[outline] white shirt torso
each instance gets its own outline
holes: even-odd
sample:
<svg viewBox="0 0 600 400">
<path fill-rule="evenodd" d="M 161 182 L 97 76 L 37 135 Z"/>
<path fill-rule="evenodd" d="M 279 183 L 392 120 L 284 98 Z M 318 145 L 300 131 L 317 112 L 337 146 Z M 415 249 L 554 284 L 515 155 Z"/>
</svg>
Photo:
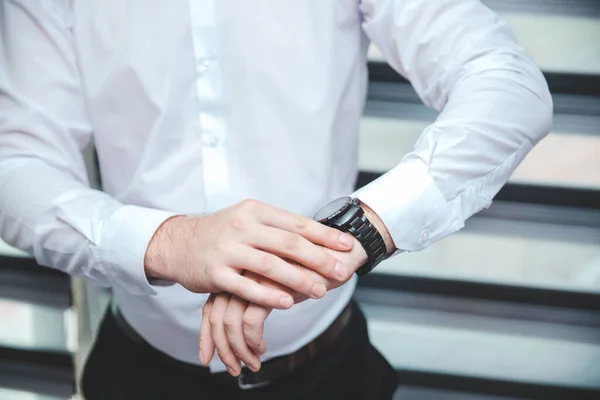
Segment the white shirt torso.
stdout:
<svg viewBox="0 0 600 400">
<path fill-rule="evenodd" d="M 115 299 L 126 318 L 149 343 L 177 359 L 198 364 L 197 343 L 204 295 L 191 293 L 179 286 L 151 286 L 143 272 L 143 253 L 155 229 L 170 215 L 208 213 L 250 197 L 309 217 L 331 199 L 352 193 L 357 170 L 358 129 L 367 86 L 366 53 L 369 39 L 375 42 L 391 65 L 410 79 L 424 103 L 443 111 L 408 155 L 385 176 L 356 194 L 382 217 L 399 249 L 417 251 L 461 228 L 466 218 L 486 206 L 532 146 L 549 131 L 552 104 L 540 72 L 515 42 L 505 24 L 477 1 L 337 0 L 274 1 L 199 0 L 159 2 L 111 0 L 76 2 L 65 1 L 4 2 L 0 17 L 6 26 L 0 49 L 0 234 L 10 243 L 31 253 L 39 262 L 114 288 Z M 323 331 L 352 296 L 355 279 L 319 301 L 309 300 L 286 311 L 274 311 L 265 325 L 266 359 L 296 350 Z M 97 149 L 104 193 L 89 189 L 79 151 L 92 138 Z M 213 360 L 212 369 L 223 370 L 220 360 Z"/>
</svg>

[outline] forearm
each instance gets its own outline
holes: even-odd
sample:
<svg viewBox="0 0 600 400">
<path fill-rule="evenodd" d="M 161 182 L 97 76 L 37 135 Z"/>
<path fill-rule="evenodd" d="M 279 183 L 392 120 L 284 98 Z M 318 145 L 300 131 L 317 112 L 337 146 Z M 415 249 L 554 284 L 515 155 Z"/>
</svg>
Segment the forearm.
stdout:
<svg viewBox="0 0 600 400">
<path fill-rule="evenodd" d="M 458 2 L 450 0 L 362 0 L 361 8 L 365 16 L 364 30 L 377 45 L 391 66 L 409 79 L 420 97 L 426 105 L 441 111 L 435 123 L 426 128 L 412 152 L 404 156 L 397 166 L 377 180 L 358 191 L 355 196 L 373 209 L 385 224 L 398 249 L 410 251 L 420 250 L 463 227 L 466 219 L 488 205 L 532 147 L 550 131 L 552 120 L 552 100 L 543 76 L 539 69 L 516 42 L 506 23 L 485 6 L 476 0 Z"/>
<path fill-rule="evenodd" d="M 547 90 L 543 83 L 536 83 L 535 76 L 529 79 L 538 87 L 527 87 L 527 77 L 511 72 L 488 71 L 457 82 L 451 98 L 435 123 L 427 128 L 412 152 L 406 155 L 399 165 L 373 183 L 360 190 L 356 195 L 380 216 L 399 249 L 413 251 L 422 249 L 463 227 L 466 219 L 490 204 L 494 196 L 508 180 L 515 169 L 536 143 L 549 132 L 551 124 L 551 104 L 545 96 Z"/>
</svg>

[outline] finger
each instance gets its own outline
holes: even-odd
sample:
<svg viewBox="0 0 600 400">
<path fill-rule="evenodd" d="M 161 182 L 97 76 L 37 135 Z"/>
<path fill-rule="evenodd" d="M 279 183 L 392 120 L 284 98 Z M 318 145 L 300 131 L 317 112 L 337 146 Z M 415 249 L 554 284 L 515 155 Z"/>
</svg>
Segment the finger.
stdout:
<svg viewBox="0 0 600 400">
<path fill-rule="evenodd" d="M 228 372 L 233 376 L 238 376 L 241 371 L 241 365 L 230 346 L 226 336 L 223 324 L 224 317 L 230 298 L 230 296 L 226 294 L 219 294 L 215 299 L 209 318 L 211 328 L 211 332 L 217 351 L 218 355 L 227 368 Z"/>
<path fill-rule="evenodd" d="M 258 228 L 248 240 L 249 244 L 256 248 L 286 259 L 293 261 L 318 273 L 324 277 L 336 279 L 337 275 L 336 268 L 339 262 L 334 256 L 326 251 L 324 247 L 315 244 L 298 234 L 275 228 L 264 226 Z"/>
<path fill-rule="evenodd" d="M 354 239 L 349 235 L 338 230 L 324 225 L 307 217 L 302 216 L 277 208 L 269 206 L 265 208 L 264 212 L 259 213 L 260 220 L 263 224 L 300 235 L 313 243 L 324 246 L 333 250 L 344 251 L 348 251 L 352 249 L 354 245 Z"/>
<path fill-rule="evenodd" d="M 226 270 L 215 278 L 215 283 L 220 287 L 222 291 L 227 292 L 244 299 L 250 302 L 277 309 L 288 309 L 293 305 L 294 301 L 292 296 L 288 293 L 280 289 L 266 287 L 255 282 L 231 270 Z"/>
<path fill-rule="evenodd" d="M 262 355 L 266 351 L 266 347 L 263 338 L 264 322 L 271 312 L 272 309 L 259 306 L 255 304 L 249 304 L 243 315 L 242 322 L 243 320 L 243 331 L 246 343 L 247 343 L 250 349 L 257 353 Z"/>
<path fill-rule="evenodd" d="M 317 299 L 325 296 L 327 280 L 315 272 L 297 265 L 291 263 L 279 257 L 264 251 L 259 250 L 249 247 L 241 247 L 230 255 L 229 263 L 232 267 L 241 268 L 261 276 L 278 283 L 284 287 L 291 289 L 291 291 L 300 293 L 311 298 Z"/>
<path fill-rule="evenodd" d="M 294 305 L 311 298 L 303 294 L 295 291 L 285 286 L 266 277 L 251 271 L 245 269 L 244 276 L 252 280 L 261 285 L 269 288 L 278 289 L 289 294 L 294 299 Z M 314 280 L 323 280 L 323 278 L 315 272 L 305 269 L 306 272 L 314 276 Z M 302 268 L 301 266 L 293 264 L 297 268 Z M 329 281 L 326 287 L 330 287 L 329 283 L 334 281 Z M 323 281 L 327 282 L 326 280 Z"/>
<path fill-rule="evenodd" d="M 214 355 L 215 347 L 211 332 L 211 328 L 209 319 L 216 294 L 211 294 L 204 306 L 202 312 L 202 317 L 200 330 L 199 347 L 199 355 L 200 361 L 203 365 L 207 365 L 212 359 Z"/>
<path fill-rule="evenodd" d="M 248 368 L 255 372 L 260 369 L 260 359 L 247 345 L 242 328 L 242 319 L 247 306 L 248 306 L 248 302 L 235 296 L 230 299 L 224 318 L 224 328 L 230 345 L 235 355 L 248 366 Z"/>
</svg>

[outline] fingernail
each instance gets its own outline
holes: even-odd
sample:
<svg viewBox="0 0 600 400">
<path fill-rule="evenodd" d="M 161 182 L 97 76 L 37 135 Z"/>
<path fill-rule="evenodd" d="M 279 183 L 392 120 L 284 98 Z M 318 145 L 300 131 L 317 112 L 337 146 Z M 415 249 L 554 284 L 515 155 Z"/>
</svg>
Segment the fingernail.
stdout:
<svg viewBox="0 0 600 400">
<path fill-rule="evenodd" d="M 337 263 L 335 267 L 335 272 L 337 276 L 341 279 L 344 279 L 345 277 L 345 273 L 343 265 L 341 263 Z"/>
<path fill-rule="evenodd" d="M 313 297 L 317 298 L 321 298 L 324 296 L 326 292 L 326 288 L 324 284 L 320 283 L 316 283 L 313 285 L 312 292 Z"/>
<path fill-rule="evenodd" d="M 345 233 L 342 233 L 339 237 L 339 239 L 340 243 L 347 247 L 351 247 L 353 243 L 353 238 L 349 235 Z"/>
<path fill-rule="evenodd" d="M 227 370 L 229 374 L 235 377 L 239 374 L 232 368 L 230 367 L 227 367 Z"/>
<path fill-rule="evenodd" d="M 280 303 L 281 306 L 286 309 L 291 307 L 293 304 L 293 300 L 292 298 L 288 296 L 285 296 L 281 298 Z"/>
</svg>

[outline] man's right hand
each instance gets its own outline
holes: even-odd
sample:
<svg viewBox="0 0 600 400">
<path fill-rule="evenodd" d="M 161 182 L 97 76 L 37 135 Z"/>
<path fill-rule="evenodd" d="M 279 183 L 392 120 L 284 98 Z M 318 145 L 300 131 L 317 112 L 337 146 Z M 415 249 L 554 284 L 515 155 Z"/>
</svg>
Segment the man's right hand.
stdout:
<svg viewBox="0 0 600 400">
<path fill-rule="evenodd" d="M 173 281 L 196 293 L 212 293 L 227 292 L 253 303 L 272 308 L 287 309 L 295 302 L 290 294 L 296 292 L 314 298 L 324 297 L 326 290 L 321 278 L 338 280 L 347 274 L 348 266 L 343 265 L 323 248 L 344 252 L 353 249 L 354 240 L 351 236 L 307 218 L 252 200 L 246 200 L 210 215 L 194 217 L 178 216 L 170 218 L 157 230 L 146 251 L 145 263 L 146 273 L 149 277 Z M 265 277 L 290 289 L 286 291 L 260 284 L 242 275 L 246 270 Z"/>
</svg>

